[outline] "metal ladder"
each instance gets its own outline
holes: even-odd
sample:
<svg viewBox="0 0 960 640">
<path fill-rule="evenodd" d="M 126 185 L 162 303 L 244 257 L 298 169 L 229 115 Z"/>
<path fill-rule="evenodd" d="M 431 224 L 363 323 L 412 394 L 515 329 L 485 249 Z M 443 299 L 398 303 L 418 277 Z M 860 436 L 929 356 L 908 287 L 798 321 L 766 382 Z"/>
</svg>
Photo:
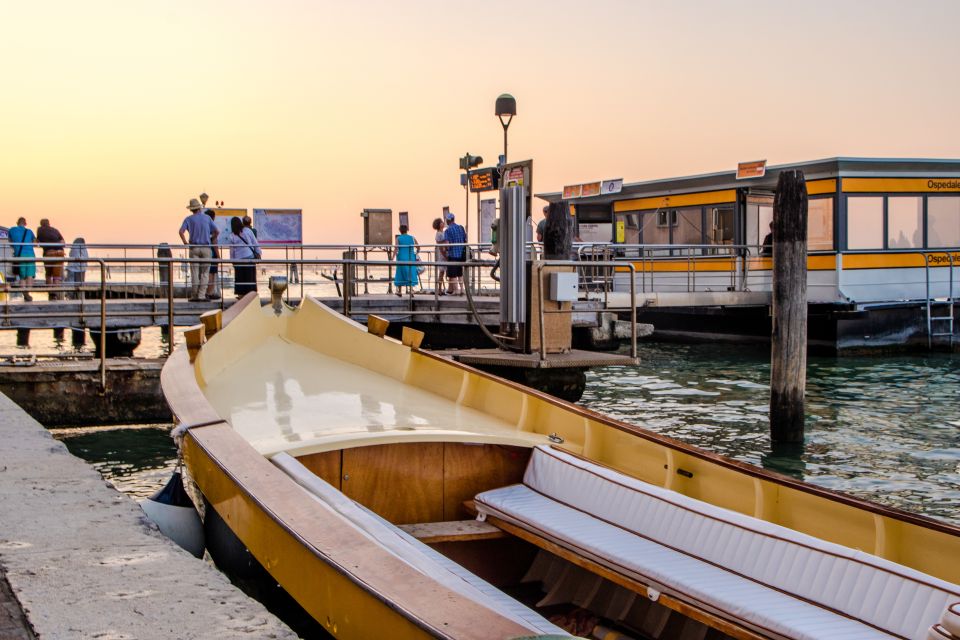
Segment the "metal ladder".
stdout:
<svg viewBox="0 0 960 640">
<path fill-rule="evenodd" d="M 954 319 L 956 302 L 953 285 L 954 281 L 954 255 L 950 250 L 943 252 L 938 252 L 934 254 L 924 253 L 926 281 L 926 312 L 928 349 L 932 349 L 934 338 L 939 337 L 948 337 L 948 345 L 952 348 L 954 340 Z M 937 299 L 931 296 L 930 283 L 931 255 L 947 256 L 949 268 L 948 277 L 948 296 L 944 299 Z M 947 315 L 932 315 L 936 312 Z M 935 331 L 935 325 L 939 329 Z"/>
</svg>

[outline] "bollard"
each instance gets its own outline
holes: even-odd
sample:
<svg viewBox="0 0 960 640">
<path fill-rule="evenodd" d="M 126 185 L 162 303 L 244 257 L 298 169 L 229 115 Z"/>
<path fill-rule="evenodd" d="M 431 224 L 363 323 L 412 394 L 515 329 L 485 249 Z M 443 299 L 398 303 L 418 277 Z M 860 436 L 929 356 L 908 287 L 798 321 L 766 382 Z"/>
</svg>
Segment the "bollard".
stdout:
<svg viewBox="0 0 960 640">
<path fill-rule="evenodd" d="M 798 169 L 780 173 L 774 202 L 771 359 L 770 425 L 772 444 L 802 443 L 804 436 L 804 407 L 807 337 L 807 229 L 808 209 L 807 194 L 803 172 Z"/>
</svg>

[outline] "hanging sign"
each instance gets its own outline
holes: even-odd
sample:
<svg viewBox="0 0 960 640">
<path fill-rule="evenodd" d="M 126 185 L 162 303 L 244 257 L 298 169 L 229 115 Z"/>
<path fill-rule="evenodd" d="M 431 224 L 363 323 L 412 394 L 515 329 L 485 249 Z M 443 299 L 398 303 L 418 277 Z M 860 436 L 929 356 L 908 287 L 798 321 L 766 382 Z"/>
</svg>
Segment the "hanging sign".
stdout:
<svg viewBox="0 0 960 640">
<path fill-rule="evenodd" d="M 595 196 L 600 195 L 601 189 L 601 182 L 593 182 L 593 183 L 582 184 L 580 197 L 591 197 Z"/>
<path fill-rule="evenodd" d="M 572 185 L 568 186 L 565 186 L 563 190 L 563 199 L 567 199 L 578 198 L 581 196 L 582 185 Z"/>
</svg>

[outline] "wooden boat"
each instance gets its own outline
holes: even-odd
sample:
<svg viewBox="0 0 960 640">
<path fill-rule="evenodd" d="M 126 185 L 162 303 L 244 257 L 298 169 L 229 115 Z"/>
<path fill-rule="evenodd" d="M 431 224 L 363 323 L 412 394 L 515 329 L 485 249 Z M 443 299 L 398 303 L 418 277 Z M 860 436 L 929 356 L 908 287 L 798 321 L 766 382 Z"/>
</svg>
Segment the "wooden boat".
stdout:
<svg viewBox="0 0 960 640">
<path fill-rule="evenodd" d="M 162 374 L 162 388 L 176 417 L 185 465 L 203 498 L 209 550 L 218 564 L 262 568 L 317 624 L 339 638 L 506 638 L 577 635 L 614 638 L 951 638 L 960 631 L 960 527 L 846 496 L 731 460 L 603 416 L 418 349 L 418 332 L 406 332 L 401 342 L 383 336 L 383 324 L 365 328 L 308 298 L 297 310 L 262 308 L 252 293 L 221 316 L 218 311 L 187 332 L 188 344 L 170 357 Z"/>
</svg>

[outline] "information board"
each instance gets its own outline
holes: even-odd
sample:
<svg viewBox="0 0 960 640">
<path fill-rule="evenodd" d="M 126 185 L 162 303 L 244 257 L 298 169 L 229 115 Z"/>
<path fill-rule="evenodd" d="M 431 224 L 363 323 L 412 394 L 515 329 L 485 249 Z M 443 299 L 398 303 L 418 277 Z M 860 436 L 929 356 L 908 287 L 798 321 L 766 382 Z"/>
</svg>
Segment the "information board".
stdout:
<svg viewBox="0 0 960 640">
<path fill-rule="evenodd" d="M 471 192 L 482 192 L 494 190 L 498 189 L 498 180 L 499 176 L 498 171 L 494 168 L 483 168 L 485 169 L 474 170 L 469 173 L 469 184 Z"/>
<path fill-rule="evenodd" d="M 221 238 L 231 230 L 231 219 L 234 217 L 242 218 L 247 215 L 247 209 L 229 208 L 209 208 L 215 213 L 214 222 Z"/>
<path fill-rule="evenodd" d="M 257 231 L 257 239 L 260 244 L 302 244 L 302 209 L 253 209 L 254 226 Z"/>
</svg>

